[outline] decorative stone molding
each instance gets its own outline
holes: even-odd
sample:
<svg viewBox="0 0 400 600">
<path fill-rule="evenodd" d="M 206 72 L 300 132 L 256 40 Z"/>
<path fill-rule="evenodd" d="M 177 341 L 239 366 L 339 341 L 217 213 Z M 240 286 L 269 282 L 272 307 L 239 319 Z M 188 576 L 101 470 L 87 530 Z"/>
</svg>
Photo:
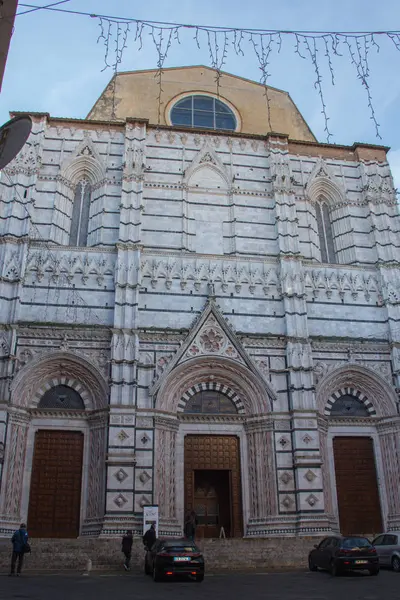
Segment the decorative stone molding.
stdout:
<svg viewBox="0 0 400 600">
<path fill-rule="evenodd" d="M 229 169 L 222 161 L 215 150 L 206 138 L 206 141 L 202 149 L 197 154 L 192 162 L 186 169 L 183 176 L 183 182 L 190 185 L 190 180 L 196 173 L 196 172 L 205 167 L 214 171 L 226 182 L 226 186 L 230 187 L 232 180 L 232 176 Z"/>
<path fill-rule="evenodd" d="M 313 202 L 317 201 L 322 196 L 329 201 L 331 205 L 342 204 L 345 202 L 345 192 L 337 182 L 337 178 L 323 159 L 318 159 L 312 171 L 309 176 L 305 189 L 306 198 Z"/>
<path fill-rule="evenodd" d="M 50 353 L 33 360 L 18 372 L 11 385 L 11 401 L 14 405 L 35 408 L 42 395 L 50 388 L 60 384 L 72 387 L 80 394 L 88 410 L 101 409 L 108 406 L 108 398 L 109 392 L 107 382 L 96 368 L 84 359 L 69 352 L 58 351 Z"/>
<path fill-rule="evenodd" d="M 166 367 L 162 376 L 151 388 L 150 394 L 161 398 L 161 387 L 166 394 L 170 394 L 166 388 L 166 382 L 175 377 L 175 372 L 182 371 L 184 375 L 179 385 L 179 395 L 173 400 L 174 408 L 171 412 L 176 412 L 179 400 L 190 387 L 199 383 L 217 382 L 232 388 L 241 399 L 244 405 L 246 404 L 245 398 L 255 394 L 249 390 L 244 393 L 239 391 L 247 381 L 253 390 L 255 385 L 268 399 L 267 404 L 276 398 L 276 394 L 258 370 L 227 321 L 223 316 L 214 301 L 210 297 L 203 312 L 195 322 L 185 342 L 170 361 Z M 204 370 L 204 360 L 210 360 L 207 376 L 199 381 L 200 370 Z M 220 371 L 223 363 L 226 367 L 222 379 L 218 380 L 216 370 Z M 227 374 L 232 372 L 232 365 L 236 365 L 237 373 L 232 381 Z M 186 381 L 186 388 L 181 387 L 182 381 Z M 190 381 L 192 371 L 194 376 Z M 216 369 L 211 373 L 210 368 Z M 267 412 L 260 408 L 260 412 Z M 198 351 L 194 351 L 195 347 Z"/>
<path fill-rule="evenodd" d="M 177 413 L 179 400 L 188 389 L 200 382 L 214 381 L 231 388 L 241 398 L 246 414 L 265 414 L 271 411 L 271 399 L 263 381 L 256 377 L 247 367 L 224 357 L 217 357 L 213 359 L 206 357 L 200 357 L 179 365 L 169 373 L 157 391 L 156 409 L 164 410 L 170 413 Z"/>
<path fill-rule="evenodd" d="M 319 384 L 316 391 L 318 409 L 321 413 L 325 413 L 326 403 L 326 398 L 330 398 L 338 389 L 356 388 L 373 403 L 377 416 L 391 416 L 397 415 L 397 405 L 398 399 L 394 388 L 386 381 L 382 377 L 371 370 L 357 364 L 348 363 L 348 364 L 333 370 L 324 377 Z"/>
<path fill-rule="evenodd" d="M 183 291 L 190 285 L 197 291 L 211 283 L 223 293 L 230 291 L 236 295 L 241 293 L 243 286 L 248 286 L 249 294 L 261 293 L 268 296 L 272 295 L 279 296 L 279 275 L 276 268 L 271 264 L 253 260 L 251 263 L 245 260 L 235 261 L 215 257 L 216 260 L 184 258 L 152 258 L 144 256 L 141 265 L 141 271 L 143 279 L 143 285 L 146 285 L 146 278 L 149 278 L 151 287 L 155 289 L 159 283 L 163 283 L 167 289 L 171 289 L 174 280 L 178 280 Z"/>
<path fill-rule="evenodd" d="M 356 388 L 352 387 L 348 387 L 346 388 L 342 388 L 333 393 L 329 399 L 328 399 L 324 413 L 326 416 L 330 416 L 332 408 L 335 402 L 341 397 L 345 395 L 353 396 L 359 400 L 364 405 L 368 412 L 372 416 L 376 416 L 376 411 L 374 407 L 367 397 L 361 391 Z"/>
<path fill-rule="evenodd" d="M 346 270 L 342 268 L 306 268 L 303 275 L 304 279 L 305 291 L 314 298 L 324 295 L 329 299 L 336 296 L 343 299 L 347 294 L 347 298 L 351 297 L 354 301 L 358 299 L 359 295 L 363 295 L 366 301 L 369 302 L 373 296 L 381 293 L 380 286 L 377 276 L 372 272 L 356 272 L 353 270 Z"/>
<path fill-rule="evenodd" d="M 244 414 L 245 412 L 244 406 L 241 400 L 233 390 L 227 386 L 214 382 L 203 382 L 197 384 L 193 386 L 185 392 L 181 398 L 180 402 L 178 403 L 177 412 L 179 413 L 184 412 L 186 404 L 190 398 L 199 392 L 207 390 L 213 390 L 219 392 L 224 395 L 231 399 L 234 404 L 237 408 L 238 414 Z"/>
</svg>

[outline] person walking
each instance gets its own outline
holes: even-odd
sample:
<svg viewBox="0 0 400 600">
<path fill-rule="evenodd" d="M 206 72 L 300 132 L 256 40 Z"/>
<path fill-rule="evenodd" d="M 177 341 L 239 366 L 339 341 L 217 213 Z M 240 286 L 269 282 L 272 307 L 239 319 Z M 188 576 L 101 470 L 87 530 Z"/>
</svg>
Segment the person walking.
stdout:
<svg viewBox="0 0 400 600">
<path fill-rule="evenodd" d="M 11 541 L 13 545 L 12 557 L 11 562 L 11 569 L 10 576 L 14 576 L 17 562 L 18 562 L 17 571 L 16 575 L 19 576 L 21 573 L 22 568 L 24 559 L 24 554 L 28 551 L 28 534 L 26 524 L 22 523 L 17 531 L 13 535 Z"/>
<path fill-rule="evenodd" d="M 197 522 L 197 517 L 196 512 L 192 511 L 186 515 L 184 529 L 184 533 L 186 538 L 192 541 L 194 541 L 195 537 Z"/>
<path fill-rule="evenodd" d="M 123 536 L 122 543 L 122 551 L 125 556 L 124 567 L 126 571 L 130 570 L 130 564 L 132 552 L 133 537 L 133 533 L 132 530 L 127 530 L 126 534 Z"/>
<path fill-rule="evenodd" d="M 151 524 L 150 528 L 146 531 L 143 537 L 143 543 L 146 549 L 150 550 L 156 541 L 156 534 L 155 525 Z"/>
</svg>

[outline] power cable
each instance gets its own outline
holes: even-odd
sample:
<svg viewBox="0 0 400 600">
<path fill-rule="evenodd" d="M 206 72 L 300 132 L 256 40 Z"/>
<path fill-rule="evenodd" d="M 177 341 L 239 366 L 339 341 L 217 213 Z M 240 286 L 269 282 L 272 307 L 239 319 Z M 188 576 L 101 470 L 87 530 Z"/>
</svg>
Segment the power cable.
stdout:
<svg viewBox="0 0 400 600">
<path fill-rule="evenodd" d="M 20 16 L 34 12 L 41 10 L 50 9 L 59 5 L 64 4 L 71 1 L 72 0 L 60 0 L 60 1 L 49 4 L 45 6 L 38 6 L 32 5 L 32 8 L 23 12 L 16 13 L 16 16 Z M 29 6 L 27 5 L 21 4 L 18 6 Z"/>
</svg>

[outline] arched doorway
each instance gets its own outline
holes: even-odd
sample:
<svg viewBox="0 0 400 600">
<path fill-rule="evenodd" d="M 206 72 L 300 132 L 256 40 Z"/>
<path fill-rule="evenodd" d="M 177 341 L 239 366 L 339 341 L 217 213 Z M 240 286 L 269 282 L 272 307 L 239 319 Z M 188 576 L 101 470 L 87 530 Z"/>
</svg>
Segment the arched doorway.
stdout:
<svg viewBox="0 0 400 600">
<path fill-rule="evenodd" d="M 163 530 L 170 535 L 182 534 L 186 510 L 197 508 L 201 513 L 199 534 L 213 537 L 220 534 L 222 525 L 226 535 L 241 536 L 246 534 L 257 535 L 265 526 L 266 519 L 275 517 L 277 510 L 277 497 L 274 460 L 273 423 L 271 413 L 271 397 L 266 385 L 257 374 L 241 363 L 224 357 L 204 357 L 184 361 L 170 371 L 157 392 L 155 426 L 155 453 L 156 475 L 155 497 L 160 509 L 160 520 Z"/>
<path fill-rule="evenodd" d="M 21 369 L 13 380 L 11 394 L 11 402 L 8 408 L 8 424 L 0 509 L 0 523 L 4 530 L 10 531 L 26 520 L 31 528 L 30 534 L 39 537 L 76 537 L 80 535 L 98 535 L 102 529 L 104 514 L 105 474 L 108 410 L 108 390 L 106 381 L 92 364 L 70 352 L 59 351 L 33 360 Z"/>
<path fill-rule="evenodd" d="M 371 536 L 387 528 L 399 509 L 399 495 L 392 485 L 393 477 L 399 477 L 399 466 L 389 449 L 396 443 L 396 395 L 390 384 L 366 367 L 356 364 L 348 364 L 334 370 L 325 377 L 318 386 L 317 393 L 318 408 L 320 413 L 319 422 L 325 504 L 325 508 L 333 528 L 345 534 L 362 534 Z"/>
<path fill-rule="evenodd" d="M 184 486 L 185 502 L 185 514 L 195 510 L 198 522 L 198 536 L 203 537 L 218 537 L 222 532 L 228 537 L 237 537 L 242 535 L 242 505 L 240 451 L 240 439 L 233 435 L 200 434 L 202 435 L 188 434 L 184 440 L 185 482 Z M 233 391 L 224 386 L 222 392 L 215 389 L 212 383 L 199 392 L 195 388 L 186 393 L 190 396 L 183 410 L 183 415 L 237 415 L 239 408 L 232 399 L 233 396 L 239 404 L 239 400 Z"/>
<path fill-rule="evenodd" d="M 340 530 L 344 536 L 359 533 L 369 534 L 382 531 L 382 516 L 375 457 L 374 441 L 372 437 L 367 435 L 343 435 L 336 435 L 332 438 L 336 488 Z M 330 410 L 329 417 L 349 420 L 359 418 L 368 419 L 375 411 L 366 398 L 357 396 L 355 392 L 338 395 Z"/>
<path fill-rule="evenodd" d="M 84 436 L 84 432 L 68 429 L 46 429 L 42 428 L 35 432 L 29 500 L 28 515 L 28 529 L 31 537 L 56 538 L 75 538 L 79 536 L 80 530 L 80 519 Z M 85 411 L 85 405 L 79 393 L 69 386 L 63 385 L 57 385 L 45 392 L 38 405 L 38 411 L 52 411 L 56 413 L 60 411 Z"/>
</svg>

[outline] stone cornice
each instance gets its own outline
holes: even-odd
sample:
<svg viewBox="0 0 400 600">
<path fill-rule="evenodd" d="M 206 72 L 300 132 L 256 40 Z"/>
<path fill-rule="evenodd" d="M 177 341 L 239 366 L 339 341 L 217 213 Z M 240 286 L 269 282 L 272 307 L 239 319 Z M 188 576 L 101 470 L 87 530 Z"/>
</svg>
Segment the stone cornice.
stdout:
<svg viewBox="0 0 400 600">
<path fill-rule="evenodd" d="M 155 428 L 160 429 L 167 430 L 173 432 L 177 432 L 179 428 L 179 422 L 176 416 L 172 418 L 155 414 L 154 417 Z"/>
<path fill-rule="evenodd" d="M 75 252 L 83 255 L 89 253 L 101 254 L 103 253 L 116 255 L 117 253 L 115 248 L 111 248 L 107 246 L 95 246 L 97 247 L 86 246 L 83 248 L 79 247 L 71 246 L 60 245 L 45 241 L 41 241 L 36 239 L 30 239 L 30 248 L 45 248 L 50 251 L 55 252 L 59 251 L 64 253 L 67 252 Z M 0 242 L 3 238 L 0 238 Z"/>
<path fill-rule="evenodd" d="M 236 424 L 246 422 L 246 415 L 233 415 L 211 414 L 197 414 L 179 413 L 178 416 L 179 421 L 185 422 L 196 423 L 209 423 L 207 424 L 217 423 Z"/>
</svg>

